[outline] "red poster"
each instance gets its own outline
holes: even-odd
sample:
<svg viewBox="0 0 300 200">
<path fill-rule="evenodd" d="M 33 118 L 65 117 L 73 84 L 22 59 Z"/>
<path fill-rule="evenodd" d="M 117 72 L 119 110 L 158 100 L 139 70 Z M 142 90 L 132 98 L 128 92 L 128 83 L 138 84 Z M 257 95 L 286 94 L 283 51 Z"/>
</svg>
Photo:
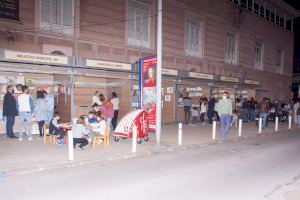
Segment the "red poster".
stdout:
<svg viewBox="0 0 300 200">
<path fill-rule="evenodd" d="M 140 105 L 148 111 L 148 130 L 153 132 L 155 131 L 156 117 L 156 72 L 157 60 L 156 56 L 154 57 L 150 57 L 142 58 L 139 60 L 140 90 Z"/>
</svg>

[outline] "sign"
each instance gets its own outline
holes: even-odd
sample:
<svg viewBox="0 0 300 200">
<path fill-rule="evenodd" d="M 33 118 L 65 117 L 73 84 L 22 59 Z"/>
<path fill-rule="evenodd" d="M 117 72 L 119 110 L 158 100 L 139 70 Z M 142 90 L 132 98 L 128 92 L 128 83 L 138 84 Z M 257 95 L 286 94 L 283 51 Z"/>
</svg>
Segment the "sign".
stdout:
<svg viewBox="0 0 300 200">
<path fill-rule="evenodd" d="M 26 62 L 37 63 L 50 64 L 54 64 L 58 65 L 60 64 L 64 65 L 68 65 L 68 57 L 62 56 L 46 55 L 42 54 L 28 53 L 19 52 L 11 51 L 4 51 L 4 59 L 19 62 Z"/>
<path fill-rule="evenodd" d="M 228 82 L 239 83 L 239 78 L 233 77 L 224 76 L 220 76 L 220 80 L 223 81 Z"/>
<path fill-rule="evenodd" d="M 206 79 L 213 80 L 214 79 L 214 75 L 201 73 L 193 72 L 189 72 L 189 77 L 193 78 Z"/>
<path fill-rule="evenodd" d="M 146 109 L 148 112 L 148 127 L 149 131 L 155 131 L 156 117 L 156 76 L 157 62 L 157 58 L 155 55 L 154 57 L 150 57 L 142 58 L 139 59 L 139 75 L 140 97 L 140 103 L 141 107 Z"/>
<path fill-rule="evenodd" d="M 116 62 L 103 61 L 99 60 L 86 59 L 86 66 L 89 67 L 95 67 L 107 69 L 119 70 L 123 70 L 130 71 L 132 70 L 132 68 L 131 64 L 122 63 Z"/>
<path fill-rule="evenodd" d="M 252 80 L 246 79 L 244 81 L 245 84 L 258 85 L 260 85 L 260 82 L 256 80 Z"/>
<path fill-rule="evenodd" d="M 163 75 L 178 76 L 178 70 L 164 68 L 162 69 L 162 73 Z"/>
<path fill-rule="evenodd" d="M 19 21 L 19 0 L 1 0 L 0 3 L 0 18 L 2 18 L 6 19 Z"/>
</svg>

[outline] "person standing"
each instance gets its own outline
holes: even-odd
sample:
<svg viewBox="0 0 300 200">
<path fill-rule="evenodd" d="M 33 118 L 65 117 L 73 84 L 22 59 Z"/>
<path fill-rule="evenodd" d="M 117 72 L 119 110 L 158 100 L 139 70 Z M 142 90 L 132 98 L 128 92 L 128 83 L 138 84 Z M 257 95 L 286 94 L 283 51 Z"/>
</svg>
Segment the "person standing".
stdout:
<svg viewBox="0 0 300 200">
<path fill-rule="evenodd" d="M 210 97 L 208 104 L 207 117 L 208 115 L 208 124 L 212 124 L 212 120 L 214 115 L 215 109 L 214 110 L 216 102 L 216 101 L 214 97 Z"/>
<path fill-rule="evenodd" d="M 200 107 L 200 120 L 203 126 L 205 123 L 205 117 L 207 110 L 207 106 L 208 108 L 207 103 L 206 101 L 203 101 Z"/>
<path fill-rule="evenodd" d="M 23 131 L 23 125 L 25 121 L 26 121 L 28 133 L 28 140 L 32 140 L 32 126 L 31 126 L 33 107 L 33 102 L 29 94 L 29 90 L 28 86 L 22 86 L 22 93 L 18 98 L 18 102 L 19 120 L 19 141 L 22 141 Z"/>
<path fill-rule="evenodd" d="M 222 93 L 222 98 L 218 103 L 218 113 L 220 117 L 221 129 L 221 133 L 222 139 L 226 139 L 228 132 L 231 126 L 232 107 L 232 103 L 231 100 L 228 99 L 228 92 L 226 91 Z"/>
<path fill-rule="evenodd" d="M 257 106 L 257 102 L 255 101 L 253 97 L 252 96 L 249 102 L 249 117 L 250 121 L 254 121 L 255 119 L 255 110 Z"/>
<path fill-rule="evenodd" d="M 264 129 L 266 126 L 267 122 L 267 118 L 269 111 L 270 110 L 269 105 L 266 99 L 267 98 L 263 98 L 263 101 L 259 104 L 260 114 L 260 118 L 262 118 L 262 128 Z"/>
<path fill-rule="evenodd" d="M 242 118 L 243 122 L 248 122 L 248 103 L 247 98 L 245 98 L 243 99 L 242 108 Z"/>
<path fill-rule="evenodd" d="M 296 125 L 298 122 L 298 121 L 297 117 L 298 119 L 297 115 L 297 111 L 300 106 L 299 100 L 297 101 L 296 102 L 293 107 L 294 115 L 294 121 Z"/>
<path fill-rule="evenodd" d="M 189 98 L 189 93 L 186 93 L 186 94 L 182 101 L 182 105 L 184 106 L 184 112 L 185 120 L 185 124 L 189 124 L 190 121 L 191 111 L 192 102 L 190 96 Z"/>
<path fill-rule="evenodd" d="M 45 99 L 44 92 L 40 91 L 37 91 L 37 98 L 36 103 L 34 109 L 34 113 L 35 121 L 38 122 L 39 131 L 39 135 L 38 139 L 42 139 L 43 137 L 43 127 L 47 118 L 47 110 L 46 103 Z"/>
<path fill-rule="evenodd" d="M 13 95 L 13 87 L 12 85 L 8 85 L 6 89 L 7 92 L 4 97 L 3 104 L 3 116 L 6 117 L 6 133 L 8 138 L 18 138 L 14 135 L 13 131 L 13 127 L 15 123 L 15 118 L 18 114 L 17 108 L 16 105 L 16 101 Z"/>
<path fill-rule="evenodd" d="M 22 84 L 17 84 L 16 86 L 16 90 L 14 90 L 13 94 L 16 101 L 17 101 L 18 97 L 18 96 L 22 94 Z"/>
<path fill-rule="evenodd" d="M 47 93 L 47 91 L 43 90 L 45 100 L 46 104 L 46 112 L 47 116 L 45 122 L 45 124 L 50 124 L 51 121 L 53 117 L 54 113 L 55 104 L 54 103 L 54 99 L 53 95 Z"/>
<path fill-rule="evenodd" d="M 101 104 L 100 99 L 100 92 L 101 91 L 97 90 L 92 98 L 92 105 L 96 104 L 95 103 L 99 105 Z"/>
<path fill-rule="evenodd" d="M 112 96 L 111 102 L 113 107 L 114 113 L 112 120 L 112 124 L 113 130 L 115 130 L 117 123 L 119 111 L 119 99 L 116 92 L 114 92 L 113 91 Z"/>
</svg>

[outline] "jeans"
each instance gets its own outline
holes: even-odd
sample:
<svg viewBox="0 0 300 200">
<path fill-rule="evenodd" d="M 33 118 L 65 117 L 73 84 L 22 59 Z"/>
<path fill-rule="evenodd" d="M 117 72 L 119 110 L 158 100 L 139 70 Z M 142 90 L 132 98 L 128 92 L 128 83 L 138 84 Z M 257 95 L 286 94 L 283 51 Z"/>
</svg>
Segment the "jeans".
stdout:
<svg viewBox="0 0 300 200">
<path fill-rule="evenodd" d="M 212 119 L 214 115 L 214 110 L 210 109 L 208 109 L 207 113 L 208 119 L 208 123 L 211 124 L 212 123 Z"/>
<path fill-rule="evenodd" d="M 39 134 L 42 138 L 43 134 L 43 127 L 45 123 L 45 121 L 39 121 L 38 124 L 39 130 Z"/>
<path fill-rule="evenodd" d="M 28 136 L 31 137 L 32 133 L 32 129 L 31 120 L 32 120 L 31 116 L 31 112 L 20 112 L 19 115 L 19 137 L 22 138 L 23 132 L 23 125 L 25 121 L 26 121 L 28 132 Z"/>
<path fill-rule="evenodd" d="M 7 137 L 13 137 L 14 135 L 13 131 L 13 127 L 15 123 L 15 116 L 6 116 L 6 129 Z"/>
<path fill-rule="evenodd" d="M 190 120 L 191 113 L 190 108 L 189 106 L 185 106 L 184 109 L 185 120 L 185 124 L 189 124 Z"/>
<path fill-rule="evenodd" d="M 222 138 L 224 138 L 225 139 L 231 126 L 231 116 L 229 114 L 225 114 L 220 116 L 221 130 L 221 134 Z"/>
<path fill-rule="evenodd" d="M 45 124 L 50 124 L 51 121 L 53 117 L 54 111 L 55 110 L 50 110 L 52 111 L 47 111 L 46 115 L 47 113 L 47 119 L 45 120 Z"/>
<path fill-rule="evenodd" d="M 201 113 L 200 115 L 200 119 L 201 123 L 204 123 L 205 121 L 205 113 Z"/>
<path fill-rule="evenodd" d="M 297 125 L 300 126 L 300 115 L 297 115 Z"/>
<path fill-rule="evenodd" d="M 255 119 L 255 110 L 254 109 L 250 109 L 249 112 L 250 117 L 250 121 L 254 121 Z"/>
<path fill-rule="evenodd" d="M 113 130 L 115 130 L 115 129 L 117 125 L 118 113 L 120 112 L 118 110 L 114 110 L 114 115 L 112 119 L 112 123 L 111 121 Z"/>
<path fill-rule="evenodd" d="M 247 110 L 248 109 L 242 109 L 242 120 L 244 121 L 248 121 Z"/>
<path fill-rule="evenodd" d="M 75 149 L 76 145 L 76 144 L 80 144 L 79 147 L 82 148 L 82 147 L 87 145 L 88 144 L 88 140 L 84 138 L 73 138 L 73 146 Z"/>
<path fill-rule="evenodd" d="M 260 113 L 260 118 L 262 118 L 262 128 L 265 128 L 266 127 L 267 119 L 268 114 L 266 113 Z"/>
</svg>

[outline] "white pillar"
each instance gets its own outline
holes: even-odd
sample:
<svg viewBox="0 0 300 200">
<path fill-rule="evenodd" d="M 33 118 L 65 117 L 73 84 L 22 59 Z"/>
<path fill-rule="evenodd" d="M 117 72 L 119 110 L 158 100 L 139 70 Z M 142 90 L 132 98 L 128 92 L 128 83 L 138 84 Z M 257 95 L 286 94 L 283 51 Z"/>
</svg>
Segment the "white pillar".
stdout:
<svg viewBox="0 0 300 200">
<path fill-rule="evenodd" d="M 215 140 L 216 138 L 216 121 L 213 121 L 212 132 L 212 139 Z"/>
<path fill-rule="evenodd" d="M 259 134 L 263 133 L 262 132 L 262 118 L 260 116 L 259 121 Z"/>
<path fill-rule="evenodd" d="M 133 128 L 132 143 L 132 153 L 136 153 L 137 149 L 137 128 L 135 125 Z"/>
<path fill-rule="evenodd" d="M 74 155 L 73 140 L 73 135 L 72 130 L 69 130 L 68 133 L 68 153 L 69 161 L 73 161 L 74 159 Z"/>
<path fill-rule="evenodd" d="M 242 136 L 242 119 L 239 119 L 239 125 L 238 136 Z"/>
<path fill-rule="evenodd" d="M 289 115 L 288 120 L 288 129 L 291 130 L 292 122 L 292 115 Z"/>
<path fill-rule="evenodd" d="M 161 111 L 162 109 L 161 104 L 162 104 L 161 100 L 162 90 L 161 92 L 162 82 L 162 0 L 158 0 L 158 18 L 157 37 L 157 80 L 156 87 L 157 95 L 156 118 L 156 143 L 159 144 L 160 144 L 161 134 Z"/>
<path fill-rule="evenodd" d="M 74 74 L 74 70 L 72 67 L 71 71 L 70 90 L 70 98 L 71 114 L 71 119 L 75 118 L 74 117 L 74 87 L 75 79 Z"/>
<path fill-rule="evenodd" d="M 178 126 L 178 145 L 181 146 L 182 144 L 182 123 L 179 123 Z"/>
<path fill-rule="evenodd" d="M 275 120 L 275 132 L 279 131 L 278 130 L 278 117 L 276 117 Z"/>
</svg>

